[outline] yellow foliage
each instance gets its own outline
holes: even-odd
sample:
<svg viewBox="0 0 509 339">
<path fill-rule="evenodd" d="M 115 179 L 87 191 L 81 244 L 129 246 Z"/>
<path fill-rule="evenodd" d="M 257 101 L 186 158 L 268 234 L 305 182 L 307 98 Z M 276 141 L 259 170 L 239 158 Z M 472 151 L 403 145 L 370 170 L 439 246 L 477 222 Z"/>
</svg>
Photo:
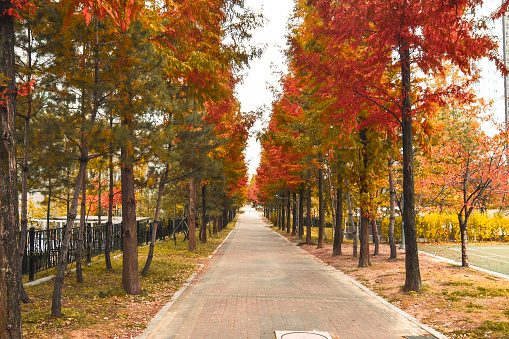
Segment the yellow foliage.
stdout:
<svg viewBox="0 0 509 339">
<path fill-rule="evenodd" d="M 427 241 L 448 241 L 451 237 L 458 241 L 462 240 L 461 239 L 457 214 L 452 213 L 431 213 L 424 215 L 420 215 L 416 217 L 416 226 L 417 238 L 423 238 Z M 502 235 L 505 241 L 509 241 L 509 217 L 499 214 L 492 216 L 480 213 L 474 213 L 470 216 L 467 233 L 470 240 L 473 241 L 499 240 Z M 397 215 L 394 232 L 396 240 L 401 237 L 401 217 Z M 388 238 L 389 217 L 382 220 L 382 237 Z"/>
<path fill-rule="evenodd" d="M 401 237 L 401 224 L 402 220 L 401 216 L 396 216 L 395 218 L 394 235 L 395 239 L 400 239 Z M 388 217 L 383 219 L 382 218 L 381 235 L 383 238 L 388 239 L 389 224 L 390 220 Z"/>
</svg>

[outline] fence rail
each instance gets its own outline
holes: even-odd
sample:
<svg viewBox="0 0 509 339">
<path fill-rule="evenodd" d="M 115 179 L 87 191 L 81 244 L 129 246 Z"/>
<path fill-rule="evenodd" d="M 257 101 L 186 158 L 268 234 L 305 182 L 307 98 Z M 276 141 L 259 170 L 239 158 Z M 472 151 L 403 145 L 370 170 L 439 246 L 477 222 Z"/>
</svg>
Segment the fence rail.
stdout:
<svg viewBox="0 0 509 339">
<path fill-rule="evenodd" d="M 29 281 L 33 281 L 35 277 L 35 273 L 57 266 L 60 253 L 61 242 L 66 228 L 57 228 L 46 230 L 37 230 L 33 227 L 29 229 L 24 256 L 22 264 L 22 272 L 29 275 Z M 89 262 L 92 257 L 105 254 L 107 223 L 93 226 L 87 223 L 84 232 L 83 244 L 84 250 L 84 255 Z M 156 236 L 156 240 L 162 240 L 188 230 L 188 224 L 187 217 L 182 217 L 159 221 Z M 138 245 L 147 244 L 150 242 L 151 234 L 154 223 L 147 220 L 143 221 L 137 221 L 137 233 Z M 123 223 L 112 223 L 111 236 L 110 251 L 122 250 L 122 243 Z M 75 262 L 78 242 L 78 236 L 79 228 L 73 228 L 67 256 L 68 263 Z"/>
</svg>

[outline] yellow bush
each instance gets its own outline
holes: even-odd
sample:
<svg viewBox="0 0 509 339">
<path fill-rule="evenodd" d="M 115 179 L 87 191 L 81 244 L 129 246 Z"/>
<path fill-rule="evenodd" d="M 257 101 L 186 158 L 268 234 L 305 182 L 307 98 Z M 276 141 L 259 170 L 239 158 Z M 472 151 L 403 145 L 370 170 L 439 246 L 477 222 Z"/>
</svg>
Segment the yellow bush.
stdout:
<svg viewBox="0 0 509 339">
<path fill-rule="evenodd" d="M 402 219 L 401 216 L 396 216 L 395 218 L 394 235 L 395 239 L 401 239 L 401 223 Z M 390 220 L 388 216 L 387 218 L 382 219 L 381 234 L 382 238 L 388 239 L 389 224 Z"/>
<path fill-rule="evenodd" d="M 451 232 L 455 233 L 453 218 L 456 217 L 452 214 L 444 213 L 431 213 L 424 215 L 420 215 L 416 217 L 416 229 L 418 238 L 424 238 L 428 241 L 445 241 L 449 239 Z"/>
</svg>

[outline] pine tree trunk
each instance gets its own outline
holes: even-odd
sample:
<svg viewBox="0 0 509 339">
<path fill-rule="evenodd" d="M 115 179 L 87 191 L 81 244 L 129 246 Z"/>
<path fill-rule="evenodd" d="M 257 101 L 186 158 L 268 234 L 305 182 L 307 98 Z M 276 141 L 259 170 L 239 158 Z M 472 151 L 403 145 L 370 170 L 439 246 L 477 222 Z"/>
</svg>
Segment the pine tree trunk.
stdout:
<svg viewBox="0 0 509 339">
<path fill-rule="evenodd" d="M 319 222 L 318 243 L 317 248 L 323 248 L 324 240 L 325 217 L 324 210 L 324 201 L 323 174 L 323 170 L 320 166 L 318 173 L 319 185 L 318 195 L 319 193 Z"/>
<path fill-rule="evenodd" d="M 81 192 L 83 181 L 83 177 L 86 171 L 87 163 L 86 161 L 81 161 L 69 210 L 66 220 L 66 224 L 63 239 L 61 243 L 58 259 L 57 273 L 55 279 L 52 300 L 52 315 L 56 317 L 61 317 L 61 297 L 65 274 L 68 262 L 68 253 L 69 245 L 73 230 L 74 222 L 76 218 L 78 205 L 78 199 Z"/>
<path fill-rule="evenodd" d="M 218 217 L 216 216 L 214 216 L 213 219 L 213 230 L 212 230 L 214 235 L 217 234 L 217 221 Z"/>
<path fill-rule="evenodd" d="M 29 134 L 30 120 L 32 117 L 32 93 L 27 94 L 27 111 L 25 116 L 23 116 L 24 120 L 23 156 L 22 171 L 22 195 L 21 218 L 20 261 L 20 266 L 21 268 L 27 244 L 27 237 L 28 219 L 27 215 L 28 205 L 28 188 L 29 162 L 28 150 L 29 148 Z M 27 75 L 27 82 L 31 80 L 33 67 L 32 62 L 32 47 L 31 30 L 29 27 L 27 30 L 27 69 L 29 72 Z M 30 303 L 31 300 L 24 288 L 22 280 L 22 269 L 18 271 L 20 275 L 19 280 L 21 282 L 20 287 L 20 296 L 23 303 Z"/>
<path fill-rule="evenodd" d="M 389 210 L 390 218 L 388 234 L 390 249 L 390 259 L 397 259 L 397 252 L 395 240 L 394 236 L 395 218 L 395 198 L 396 194 L 394 184 L 392 164 L 392 158 L 390 158 L 388 163 L 389 175 L 389 179 L 390 201 Z"/>
<path fill-rule="evenodd" d="M 133 295 L 141 294 L 141 289 L 139 275 L 137 237 L 137 231 L 136 208 L 134 176 L 132 146 L 128 145 L 132 142 L 128 140 L 121 150 L 121 175 L 122 197 L 122 213 L 123 233 L 122 237 L 123 245 L 123 260 L 122 285 L 127 294 Z"/>
<path fill-rule="evenodd" d="M 109 184 L 108 207 L 108 219 L 106 227 L 106 235 L 105 254 L 105 258 L 106 268 L 108 271 L 112 271 L 111 257 L 110 255 L 112 239 L 112 226 L 113 210 L 114 188 L 113 163 L 113 149 L 111 141 L 110 145 L 109 164 L 108 162 L 109 170 Z M 110 129 L 112 126 L 112 120 L 110 117 Z"/>
<path fill-rule="evenodd" d="M 28 103 L 27 114 L 24 118 L 24 132 L 23 153 L 22 176 L 22 187 L 21 226 L 20 253 L 20 267 L 21 267 L 27 244 L 26 238 L 27 240 L 28 219 L 27 215 L 28 205 L 28 179 L 29 169 L 28 152 L 29 142 L 28 137 L 32 106 L 31 93 L 28 96 Z M 30 303 L 31 300 L 25 290 L 22 281 L 22 270 L 19 270 L 20 278 L 19 276 L 20 286 L 20 296 L 23 303 Z M 28 53 L 29 60 L 31 60 L 31 53 Z M 31 68 L 31 61 L 29 61 L 29 68 Z"/>
<path fill-rule="evenodd" d="M 188 220 L 189 234 L 189 241 L 188 250 L 191 252 L 195 252 L 196 250 L 196 197 L 195 180 L 192 176 L 189 181 L 189 216 Z"/>
<path fill-rule="evenodd" d="M 206 244 L 207 240 L 207 232 L 206 226 L 207 228 L 206 212 L 207 214 L 206 207 L 206 184 L 204 184 L 202 188 L 202 213 L 201 228 L 201 232 L 202 236 L 201 237 L 201 242 Z"/>
<path fill-rule="evenodd" d="M 142 276 L 146 276 L 148 274 L 149 270 L 154 254 L 155 245 L 158 226 L 161 206 L 163 191 L 168 178 L 169 171 L 169 167 L 167 164 L 165 171 L 160 181 L 158 189 L 158 195 L 157 199 L 155 212 L 151 235 L 151 239 L 150 243 L 148 256 L 141 274 Z"/>
<path fill-rule="evenodd" d="M 79 228 L 77 249 L 76 252 L 76 278 L 78 283 L 83 283 L 82 265 L 83 255 L 83 238 L 85 226 L 86 208 L 86 172 L 84 176 L 83 174 L 81 193 L 80 221 Z"/>
<path fill-rule="evenodd" d="M 406 255 L 405 256 L 405 291 L 421 291 L 422 286 L 419 263 L 416 233 L 415 216 L 414 183 L 413 148 L 413 144 L 411 88 L 410 52 L 408 42 L 402 40 L 400 54 L 401 63 L 402 91 L 403 100 L 402 107 L 402 133 L 403 155 L 403 197 L 404 203 L 403 218 L 405 234 Z"/>
<path fill-rule="evenodd" d="M 343 177 L 340 175 L 338 175 L 337 197 L 335 228 L 334 237 L 333 250 L 332 255 L 342 255 L 342 244 L 344 235 L 343 230 L 343 188 L 342 190 L 343 182 Z"/>
<path fill-rule="evenodd" d="M 102 200 L 101 196 L 102 192 L 102 162 L 101 162 L 99 171 L 98 176 L 98 220 L 97 225 L 101 225 L 102 218 Z"/>
<path fill-rule="evenodd" d="M 3 77 L 1 92 L 5 94 L 5 104 L 0 105 L 0 124 L 2 139 L 0 150 L 0 240 L 0 339 L 22 338 L 20 301 L 21 269 L 20 262 L 18 208 L 17 175 L 16 160 L 17 155 L 16 140 L 16 128 L 15 124 L 16 114 L 16 100 L 14 78 L 15 80 L 15 62 L 14 49 L 15 41 L 13 16 L 3 14 L 0 18 L 0 70 Z M 1 12 L 3 13 L 12 8 L 11 1 L 2 1 Z"/>
<path fill-rule="evenodd" d="M 51 237 L 50 236 L 50 223 L 51 203 L 52 191 L 51 176 L 49 176 L 48 181 L 48 195 L 47 199 L 48 199 L 47 205 L 46 222 L 47 227 L 46 228 L 46 233 L 48 244 L 48 255 L 47 259 L 49 263 L 49 260 L 51 255 L 49 242 Z M 69 212 L 69 202 L 70 198 L 69 194 L 69 190 L 68 189 L 67 196 L 67 206 L 66 213 L 68 216 Z"/>
<path fill-rule="evenodd" d="M 306 223 L 307 221 L 306 230 L 306 244 L 311 244 L 312 240 L 311 235 L 311 200 L 312 196 L 311 187 L 310 184 L 307 189 L 306 214 Z"/>
</svg>

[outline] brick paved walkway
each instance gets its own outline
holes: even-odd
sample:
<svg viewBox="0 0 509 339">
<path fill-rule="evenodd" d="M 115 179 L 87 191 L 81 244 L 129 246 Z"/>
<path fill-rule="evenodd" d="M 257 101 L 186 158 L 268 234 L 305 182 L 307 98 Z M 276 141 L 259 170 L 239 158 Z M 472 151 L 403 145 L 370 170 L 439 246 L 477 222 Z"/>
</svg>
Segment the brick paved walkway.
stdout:
<svg viewBox="0 0 509 339">
<path fill-rule="evenodd" d="M 329 332 L 333 338 L 377 338 L 434 337 L 418 324 L 362 289 L 341 273 L 323 264 L 307 253 L 266 227 L 254 210 L 248 209 L 240 217 L 236 227 L 212 260 L 211 264 L 178 298 L 161 319 L 152 323 L 140 338 L 232 338 L 236 339 L 253 338 L 275 338 L 274 331 L 314 331 Z"/>
</svg>

